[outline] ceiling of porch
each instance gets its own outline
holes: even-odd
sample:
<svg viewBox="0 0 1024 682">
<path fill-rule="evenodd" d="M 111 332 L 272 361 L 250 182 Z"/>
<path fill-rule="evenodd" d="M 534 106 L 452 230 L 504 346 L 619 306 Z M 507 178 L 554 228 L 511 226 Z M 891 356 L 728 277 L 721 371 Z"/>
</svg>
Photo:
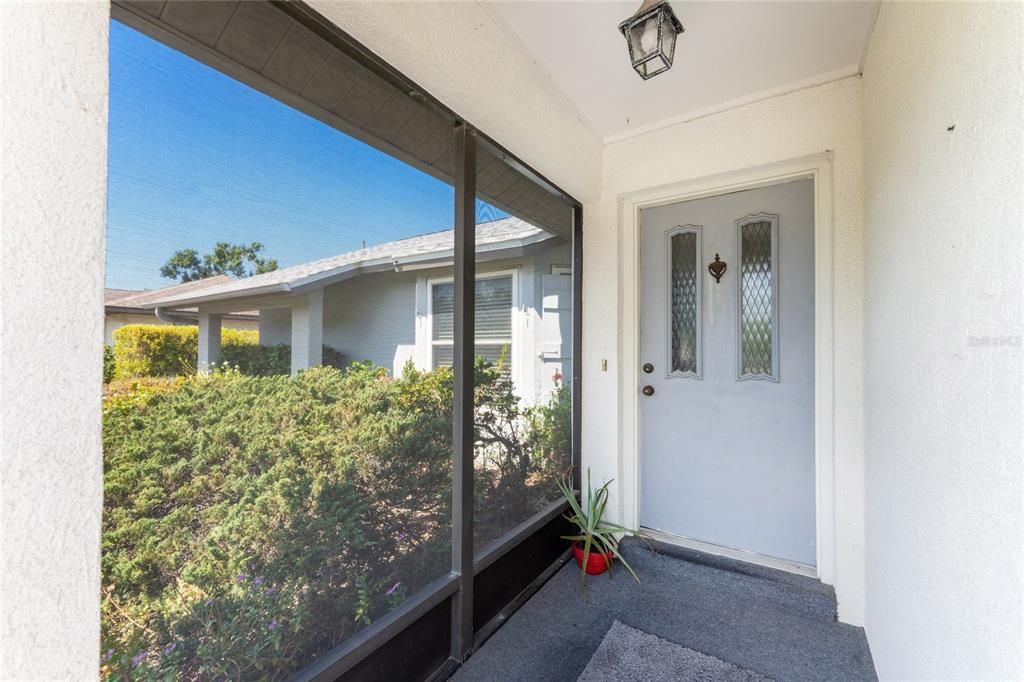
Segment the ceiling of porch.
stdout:
<svg viewBox="0 0 1024 682">
<path fill-rule="evenodd" d="M 671 5 L 686 30 L 677 45 L 673 69 L 648 81 L 642 81 L 631 69 L 624 40 L 616 26 L 638 8 L 640 0 L 601 2 L 499 0 L 486 4 L 526 46 L 564 92 L 584 120 L 607 141 L 670 123 L 687 120 L 756 100 L 859 73 L 879 4 L 877 0 L 798 2 L 689 2 L 674 0 Z"/>
</svg>

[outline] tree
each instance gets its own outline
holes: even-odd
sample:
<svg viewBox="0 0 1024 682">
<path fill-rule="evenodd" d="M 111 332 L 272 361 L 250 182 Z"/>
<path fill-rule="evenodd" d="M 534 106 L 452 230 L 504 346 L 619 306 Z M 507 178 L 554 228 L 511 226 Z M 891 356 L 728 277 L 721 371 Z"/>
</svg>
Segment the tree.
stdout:
<svg viewBox="0 0 1024 682">
<path fill-rule="evenodd" d="M 249 245 L 218 242 L 211 253 L 205 255 L 200 259 L 198 252 L 194 249 L 185 249 L 177 251 L 160 270 L 162 277 L 179 280 L 184 283 L 221 274 L 225 274 L 240 278 L 248 277 L 276 270 L 278 265 L 276 259 L 266 259 L 259 256 L 265 246 L 259 242 L 253 242 Z"/>
</svg>

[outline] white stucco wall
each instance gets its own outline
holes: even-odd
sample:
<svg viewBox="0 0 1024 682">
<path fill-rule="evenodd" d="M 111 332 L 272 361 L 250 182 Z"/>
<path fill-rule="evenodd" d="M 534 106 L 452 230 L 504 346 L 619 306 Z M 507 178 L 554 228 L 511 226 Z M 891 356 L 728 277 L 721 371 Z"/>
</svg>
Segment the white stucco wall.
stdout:
<svg viewBox="0 0 1024 682">
<path fill-rule="evenodd" d="M 264 308 L 259 311 L 259 327 L 260 344 L 266 346 L 291 343 L 291 308 Z"/>
<path fill-rule="evenodd" d="M 416 272 L 385 272 L 366 275 L 327 287 L 325 291 L 324 319 L 324 343 L 338 350 L 349 360 L 367 360 L 398 373 L 411 355 L 409 348 L 415 345 L 416 311 Z"/>
<path fill-rule="evenodd" d="M 1024 8 L 1022 4 L 891 3 L 883 5 L 871 44 L 864 77 L 866 300 L 866 390 L 867 632 L 877 670 L 882 679 L 1024 679 L 1024 567 L 1022 463 L 1024 456 L 1024 390 L 1022 386 L 1024 255 L 1022 193 L 1024 186 Z"/>
<path fill-rule="evenodd" d="M 0 8 L 0 49 L 2 53 L 2 232 L 0 236 L 0 494 L 0 679 L 94 679 L 99 665 L 99 540 L 102 497 L 102 468 L 100 446 L 108 69 L 107 51 L 108 7 L 101 3 L 1 3 Z"/>
<path fill-rule="evenodd" d="M 618 402 L 622 336 L 630 332 L 620 324 L 622 283 L 619 243 L 618 197 L 624 193 L 829 151 L 834 151 L 835 365 L 836 588 L 842 621 L 862 624 L 864 599 L 863 556 L 863 439 L 862 376 L 863 369 L 862 306 L 861 82 L 857 76 L 789 94 L 613 143 L 604 148 L 602 199 L 585 205 L 584 275 L 583 383 L 585 396 L 603 397 L 584 401 L 583 420 L 584 465 L 590 467 L 596 480 L 620 479 L 618 451 L 623 446 Z M 615 483 L 612 489 L 612 509 L 622 501 Z M 608 371 L 601 371 L 601 359 L 608 359 Z"/>
</svg>

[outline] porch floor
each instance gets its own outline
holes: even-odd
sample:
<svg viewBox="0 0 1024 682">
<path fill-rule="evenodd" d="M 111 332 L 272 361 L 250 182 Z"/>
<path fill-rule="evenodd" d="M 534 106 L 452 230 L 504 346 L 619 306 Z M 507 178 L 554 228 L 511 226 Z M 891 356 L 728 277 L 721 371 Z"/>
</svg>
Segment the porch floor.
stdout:
<svg viewBox="0 0 1024 682">
<path fill-rule="evenodd" d="M 582 672 L 614 620 L 777 680 L 877 680 L 863 629 L 837 623 L 834 590 L 809 578 L 657 543 L 651 546 L 628 540 L 623 546 L 625 556 L 641 579 L 638 585 L 621 566 L 610 579 L 605 575 L 589 578 L 586 596 L 580 592 L 578 568 L 573 560 L 566 564 L 528 601 L 457 671 L 452 679 L 464 682 L 479 680 L 572 681 Z"/>
</svg>

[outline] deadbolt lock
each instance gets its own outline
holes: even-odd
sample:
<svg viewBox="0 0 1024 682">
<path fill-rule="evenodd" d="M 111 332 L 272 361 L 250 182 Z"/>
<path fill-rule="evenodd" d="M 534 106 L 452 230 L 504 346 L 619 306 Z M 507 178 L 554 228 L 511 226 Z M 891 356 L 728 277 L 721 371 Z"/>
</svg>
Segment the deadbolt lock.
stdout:
<svg viewBox="0 0 1024 682">
<path fill-rule="evenodd" d="M 653 364 L 649 363 L 645 363 L 642 367 L 642 371 L 645 373 L 650 374 L 654 371 L 654 367 Z"/>
</svg>

